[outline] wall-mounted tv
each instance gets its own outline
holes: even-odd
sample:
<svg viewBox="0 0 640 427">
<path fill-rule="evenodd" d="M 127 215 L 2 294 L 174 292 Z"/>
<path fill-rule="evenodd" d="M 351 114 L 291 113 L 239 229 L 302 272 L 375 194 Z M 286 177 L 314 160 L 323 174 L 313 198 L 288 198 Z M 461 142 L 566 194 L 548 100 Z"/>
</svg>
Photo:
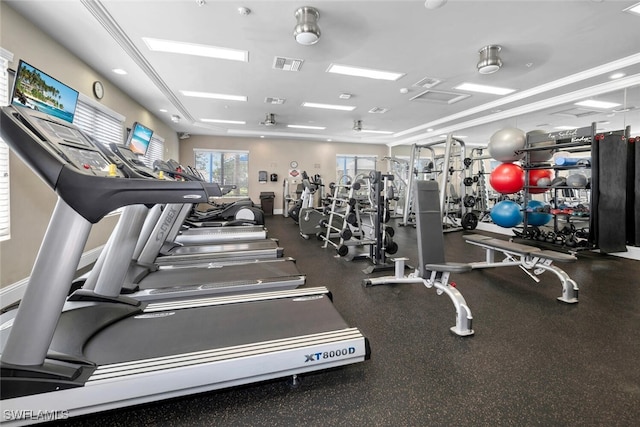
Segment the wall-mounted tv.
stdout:
<svg viewBox="0 0 640 427">
<path fill-rule="evenodd" d="M 33 109 L 49 115 L 69 122 L 73 122 L 75 112 L 78 98 L 78 92 L 70 87 L 64 84 L 20 59 L 15 78 L 12 96 L 12 104 Z"/>
<path fill-rule="evenodd" d="M 126 145 L 133 153 L 141 155 L 145 155 L 152 137 L 154 131 L 147 127 L 135 121 L 129 134 Z"/>
</svg>

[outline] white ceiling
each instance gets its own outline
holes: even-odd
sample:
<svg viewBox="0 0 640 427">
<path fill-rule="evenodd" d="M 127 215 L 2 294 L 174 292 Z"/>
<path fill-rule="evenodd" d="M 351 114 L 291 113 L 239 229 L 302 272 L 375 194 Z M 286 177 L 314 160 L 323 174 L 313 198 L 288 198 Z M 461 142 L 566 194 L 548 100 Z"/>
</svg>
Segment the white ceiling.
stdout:
<svg viewBox="0 0 640 427">
<path fill-rule="evenodd" d="M 560 125 L 582 127 L 598 121 L 600 130 L 616 130 L 631 125 L 633 134 L 640 132 L 640 16 L 622 11 L 638 1 L 599 0 L 513 1 L 450 0 L 438 9 L 426 9 L 424 0 L 406 1 L 341 1 L 99 0 L 61 1 L 51 0 L 3 0 L 180 133 L 211 135 L 254 136 L 375 143 L 397 145 L 441 139 L 440 135 L 451 131 L 471 145 L 485 145 L 492 133 L 505 126 L 552 131 Z M 149 37 L 245 50 L 249 51 L 248 63 L 150 51 L 141 38 Z M 294 42 L 295 11 L 299 6 L 314 6 L 320 13 L 321 38 L 315 45 L 303 46 Z M 406 73 L 394 82 L 329 74 L 325 70 L 333 63 Z M 433 90 L 472 95 L 454 104 L 409 100 L 426 89 L 413 86 L 425 77 L 442 80 Z M 482 75 L 476 71 L 480 47 L 491 44 L 500 45 L 503 68 L 494 74 Z M 452 89 L 464 81 L 516 89 L 512 95 L 502 96 L 475 94 Z M 575 102 L 586 99 L 605 100 L 636 108 L 626 112 L 590 109 L 576 110 Z M 181 90 L 247 95 L 247 102 L 191 98 L 181 95 Z M 357 106 L 353 112 L 322 110 L 300 107 L 303 101 Z M 305 60 L 298 72 L 273 69 L 275 56 Z M 199 121 L 204 118 L 247 121 L 245 125 L 211 125 Z M 353 120 L 361 120 L 364 130 L 391 131 L 390 136 L 353 131 Z M 287 129 L 286 124 L 324 126 L 325 130 Z M 260 125 L 267 113 L 276 114 L 277 126 Z M 266 97 L 287 99 L 283 105 L 265 104 Z M 389 109 L 383 115 L 368 112 L 375 106 Z M 609 76 L 615 71 L 625 72 L 625 77 L 613 80 Z M 116 67 L 129 72 L 124 77 L 111 72 Z M 237 13 L 240 6 L 251 9 L 248 15 Z M 339 99 L 340 93 L 352 93 L 351 100 Z M 553 114 L 571 109 L 576 116 Z M 171 115 L 180 115 L 180 123 L 171 122 Z"/>
</svg>

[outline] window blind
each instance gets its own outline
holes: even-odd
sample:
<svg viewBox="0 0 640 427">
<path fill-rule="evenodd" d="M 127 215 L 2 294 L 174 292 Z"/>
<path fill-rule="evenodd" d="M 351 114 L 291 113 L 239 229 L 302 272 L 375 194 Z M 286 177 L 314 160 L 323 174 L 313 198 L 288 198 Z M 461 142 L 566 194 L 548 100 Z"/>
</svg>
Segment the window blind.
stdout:
<svg viewBox="0 0 640 427">
<path fill-rule="evenodd" d="M 164 139 L 154 134 L 151 140 L 146 153 L 142 160 L 148 167 L 153 168 L 153 163 L 157 160 L 162 160 L 164 151 Z"/>
<path fill-rule="evenodd" d="M 10 196 L 9 163 L 9 148 L 0 137 L 0 240 L 6 240 L 10 238 Z M 8 64 L 13 55 L 5 50 L 0 48 L 0 105 L 4 106 L 9 104 L 9 79 Z"/>
<path fill-rule="evenodd" d="M 86 132 L 102 144 L 108 145 L 112 143 L 121 144 L 124 142 L 124 117 L 102 106 L 95 105 L 90 99 L 84 96 L 80 96 L 77 105 L 73 123 Z"/>
</svg>

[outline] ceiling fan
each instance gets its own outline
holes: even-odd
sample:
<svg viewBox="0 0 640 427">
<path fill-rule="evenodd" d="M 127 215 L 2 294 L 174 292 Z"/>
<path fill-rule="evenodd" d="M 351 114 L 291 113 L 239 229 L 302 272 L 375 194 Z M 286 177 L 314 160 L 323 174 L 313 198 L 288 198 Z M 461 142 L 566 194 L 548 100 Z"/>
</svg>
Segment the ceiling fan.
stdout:
<svg viewBox="0 0 640 427">
<path fill-rule="evenodd" d="M 275 126 L 277 123 L 275 118 L 275 114 L 271 113 L 267 113 L 264 121 L 259 122 L 260 125 L 269 126 Z"/>
</svg>

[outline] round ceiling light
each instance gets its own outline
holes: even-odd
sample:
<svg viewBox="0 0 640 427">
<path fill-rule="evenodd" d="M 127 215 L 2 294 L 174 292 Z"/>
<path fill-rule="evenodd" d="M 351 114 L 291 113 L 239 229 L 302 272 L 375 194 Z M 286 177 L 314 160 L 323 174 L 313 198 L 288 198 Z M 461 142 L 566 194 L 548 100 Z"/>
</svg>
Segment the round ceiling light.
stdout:
<svg viewBox="0 0 640 427">
<path fill-rule="evenodd" d="M 304 6 L 296 10 L 295 15 L 298 23 L 294 29 L 294 37 L 299 44 L 306 45 L 310 45 L 314 44 L 319 40 L 321 33 L 319 26 L 316 24 L 319 18 L 319 14 L 318 10 L 312 7 Z"/>
<path fill-rule="evenodd" d="M 489 74 L 493 73 L 497 71 L 501 68 L 503 64 L 501 60 L 498 55 L 501 49 L 501 46 L 495 45 L 489 45 L 484 47 L 479 51 L 480 59 L 477 65 L 478 72 L 481 74 Z"/>
</svg>

